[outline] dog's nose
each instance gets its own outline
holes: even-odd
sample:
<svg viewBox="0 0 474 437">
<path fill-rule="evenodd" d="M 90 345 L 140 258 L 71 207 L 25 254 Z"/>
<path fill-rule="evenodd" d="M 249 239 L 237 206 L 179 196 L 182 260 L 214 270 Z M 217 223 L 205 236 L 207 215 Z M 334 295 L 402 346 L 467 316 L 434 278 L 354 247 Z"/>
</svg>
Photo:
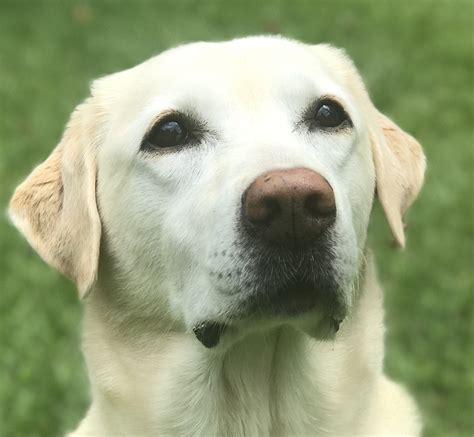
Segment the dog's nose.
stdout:
<svg viewBox="0 0 474 437">
<path fill-rule="evenodd" d="M 243 195 L 242 200 L 243 213 L 251 230 L 262 238 L 274 244 L 282 246 L 303 246 L 312 242 L 320 236 L 335 221 L 336 213 L 335 199 L 333 190 L 326 179 L 319 174 L 307 168 L 295 168 L 297 169 L 277 170 L 268 172 L 256 178 Z"/>
</svg>

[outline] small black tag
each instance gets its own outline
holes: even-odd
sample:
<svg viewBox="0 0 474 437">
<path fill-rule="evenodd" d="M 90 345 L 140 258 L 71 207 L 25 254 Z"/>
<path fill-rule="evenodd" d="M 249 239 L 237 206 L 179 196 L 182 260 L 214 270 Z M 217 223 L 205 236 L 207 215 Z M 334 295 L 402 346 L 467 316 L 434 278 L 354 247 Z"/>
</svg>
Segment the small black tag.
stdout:
<svg viewBox="0 0 474 437">
<path fill-rule="evenodd" d="M 225 329 L 225 325 L 217 322 L 202 322 L 194 327 L 193 331 L 197 339 L 207 348 L 212 348 L 216 346 L 219 342 L 221 336 Z"/>
</svg>

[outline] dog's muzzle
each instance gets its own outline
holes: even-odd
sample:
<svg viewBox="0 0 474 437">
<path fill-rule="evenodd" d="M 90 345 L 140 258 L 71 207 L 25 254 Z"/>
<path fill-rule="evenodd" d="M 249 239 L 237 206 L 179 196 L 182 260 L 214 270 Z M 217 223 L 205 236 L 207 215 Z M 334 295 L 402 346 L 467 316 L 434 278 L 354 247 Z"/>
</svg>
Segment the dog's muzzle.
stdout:
<svg viewBox="0 0 474 437">
<path fill-rule="evenodd" d="M 237 320 L 267 318 L 290 319 L 312 311 L 321 310 L 326 316 L 329 336 L 336 333 L 343 318 L 338 295 L 328 234 L 336 218 L 336 204 L 333 190 L 325 178 L 313 171 L 305 168 L 269 171 L 254 180 L 243 194 L 239 228 L 240 238 L 240 251 L 247 261 L 238 267 L 243 273 L 244 280 L 235 282 L 230 292 L 235 298 L 232 319 Z M 217 345 L 226 328 L 223 324 L 211 320 L 196 324 L 192 331 L 204 346 L 211 348 Z M 225 289 L 229 284 L 217 284 L 218 288 Z"/>
</svg>

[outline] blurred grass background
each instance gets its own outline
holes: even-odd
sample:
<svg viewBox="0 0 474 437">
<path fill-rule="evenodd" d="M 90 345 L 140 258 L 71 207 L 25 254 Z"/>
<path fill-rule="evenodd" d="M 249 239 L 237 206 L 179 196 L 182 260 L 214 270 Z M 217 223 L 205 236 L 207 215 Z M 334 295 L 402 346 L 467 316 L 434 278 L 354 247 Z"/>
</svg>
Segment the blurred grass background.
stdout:
<svg viewBox="0 0 474 437">
<path fill-rule="evenodd" d="M 473 241 L 473 1 L 400 0 L 332 1 L 210 1 L 206 0 L 160 1 L 52 1 L 0 0 L 0 207 L 3 212 L 13 188 L 53 148 L 73 107 L 88 94 L 88 84 L 92 79 L 131 66 L 164 49 L 187 41 L 225 39 L 249 34 L 278 33 L 311 42 L 329 42 L 346 48 L 360 69 L 376 104 L 424 144 L 429 165 L 423 194 L 409 214 L 408 249 L 401 253 L 390 249 L 388 230 L 377 207 L 370 232 L 386 294 L 388 332 L 386 368 L 389 374 L 409 387 L 422 409 L 426 423 L 425 436 L 465 436 L 474 434 L 473 311 L 472 289 Z M 48 267 L 32 251 L 1 214 L 0 225 L 0 436 L 57 436 L 74 427 L 88 406 L 88 387 L 79 347 L 80 305 L 72 285 Z"/>
</svg>

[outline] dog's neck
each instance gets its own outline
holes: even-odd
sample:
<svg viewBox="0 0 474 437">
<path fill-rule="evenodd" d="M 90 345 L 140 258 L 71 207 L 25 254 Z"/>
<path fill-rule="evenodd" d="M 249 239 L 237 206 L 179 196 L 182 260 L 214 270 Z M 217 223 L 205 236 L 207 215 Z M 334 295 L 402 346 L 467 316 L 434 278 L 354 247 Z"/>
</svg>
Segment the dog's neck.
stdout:
<svg viewBox="0 0 474 437">
<path fill-rule="evenodd" d="M 325 434 L 327 423 L 334 423 L 334 415 L 338 416 L 341 425 L 352 420 L 358 406 L 341 405 L 334 392 L 344 399 L 351 399 L 350 391 L 358 388 L 347 383 L 341 386 L 340 375 L 361 372 L 365 373 L 378 370 L 382 363 L 376 362 L 373 370 L 366 355 L 373 354 L 370 362 L 374 362 L 374 351 L 358 350 L 353 344 L 364 344 L 363 337 L 370 334 L 366 326 L 361 326 L 356 310 L 350 319 L 344 322 L 335 342 L 317 342 L 301 332 L 287 326 L 252 333 L 228 348 L 205 349 L 192 335 L 183 333 L 157 334 L 138 330 L 129 338 L 121 334 L 119 328 L 105 318 L 99 305 L 90 303 L 87 308 L 85 318 L 84 349 L 93 388 L 94 402 L 89 415 L 89 423 L 98 429 L 112 433 L 155 435 L 171 434 L 196 435 L 240 435 Z M 375 313 L 380 314 L 380 297 L 377 289 L 373 288 L 368 298 L 366 290 L 360 298 L 359 305 L 377 306 Z M 374 347 L 380 349 L 381 331 L 377 325 L 376 331 L 380 333 Z M 366 323 L 381 325 L 381 320 L 364 319 Z M 347 391 L 349 396 L 340 396 L 342 390 Z M 366 314 L 371 308 L 364 308 Z M 360 380 L 356 376 L 351 381 Z"/>
</svg>

